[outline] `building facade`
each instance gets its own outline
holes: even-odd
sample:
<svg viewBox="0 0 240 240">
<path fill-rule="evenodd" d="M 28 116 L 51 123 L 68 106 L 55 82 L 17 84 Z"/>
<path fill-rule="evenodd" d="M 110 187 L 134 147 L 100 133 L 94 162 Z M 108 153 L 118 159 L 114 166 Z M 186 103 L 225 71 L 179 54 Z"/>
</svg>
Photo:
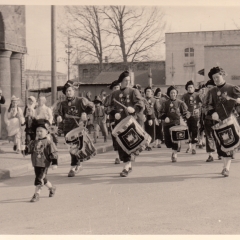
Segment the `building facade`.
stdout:
<svg viewBox="0 0 240 240">
<path fill-rule="evenodd" d="M 104 90 L 108 93 L 109 89 L 108 87 L 112 81 L 117 80 L 120 74 L 124 71 L 130 69 L 130 73 L 132 84 L 140 84 L 144 88 L 149 85 L 148 77 L 149 73 L 149 69 L 151 69 L 152 77 L 152 86 L 158 86 L 165 85 L 165 61 L 150 61 L 146 62 L 137 62 L 125 64 L 121 62 L 115 63 L 103 63 L 103 68 L 101 71 L 99 63 L 92 63 L 80 64 L 76 63 L 78 66 L 78 71 L 79 77 L 74 81 L 78 81 L 82 83 L 79 89 L 80 93 L 84 96 L 89 90 L 92 94 L 92 96 L 96 96 L 100 94 L 100 92 Z"/>
<path fill-rule="evenodd" d="M 27 70 L 29 69 L 25 70 L 25 77 L 27 82 L 28 80 L 28 88 L 31 89 L 35 89 L 46 88 L 51 87 L 51 71 L 30 70 L 29 70 Z M 67 74 L 57 72 L 56 75 L 57 86 L 62 86 L 66 83 L 67 79 Z"/>
<path fill-rule="evenodd" d="M 24 101 L 25 99 L 26 88 L 24 74 L 24 56 L 27 52 L 26 43 L 25 13 L 25 6 L 21 5 L 0 5 L 0 87 L 6 100 L 5 104 L 1 106 L 0 127 L 0 138 L 6 138 L 7 135 L 4 121 L 3 121 L 5 112 L 9 105 L 12 94 L 20 98 Z"/>
<path fill-rule="evenodd" d="M 209 51 L 207 46 L 214 46 L 219 45 L 223 46 L 232 45 L 236 45 L 240 43 L 240 30 L 225 30 L 223 31 L 210 31 L 192 32 L 188 32 L 166 33 L 166 37 L 165 41 L 166 47 L 166 84 L 169 85 L 173 84 L 176 85 L 185 85 L 186 81 L 192 80 L 196 83 L 204 81 L 204 77 L 198 74 L 198 71 L 205 68 L 205 62 L 209 56 L 205 58 L 205 53 Z M 215 66 L 219 63 L 220 65 L 222 61 L 220 58 L 217 62 L 216 58 L 212 63 L 211 67 Z M 206 73 L 210 67 L 209 65 L 205 72 Z M 207 77 L 205 73 L 205 80 L 207 80 Z M 232 57 L 232 62 L 234 59 Z"/>
</svg>

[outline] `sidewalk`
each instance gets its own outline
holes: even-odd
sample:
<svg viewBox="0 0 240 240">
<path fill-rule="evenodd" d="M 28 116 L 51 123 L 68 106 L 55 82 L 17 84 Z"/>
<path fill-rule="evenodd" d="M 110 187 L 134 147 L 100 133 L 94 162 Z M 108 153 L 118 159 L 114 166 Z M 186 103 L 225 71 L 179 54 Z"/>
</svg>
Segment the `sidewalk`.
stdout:
<svg viewBox="0 0 240 240">
<path fill-rule="evenodd" d="M 21 154 L 16 154 L 13 150 L 13 143 L 8 143 L 8 141 L 4 140 L 0 140 L 0 180 L 18 176 L 26 173 L 33 170 L 32 164 L 31 162 L 30 155 L 23 157 L 23 155 Z M 63 136 L 59 138 L 58 148 L 59 158 L 58 160 L 60 166 L 61 164 L 62 163 L 69 162 L 69 166 L 70 164 L 70 156 L 67 147 L 64 143 L 64 137 Z M 113 150 L 111 136 L 108 137 L 108 139 L 107 143 L 104 143 L 103 137 L 101 135 L 96 144 L 94 144 L 97 150 L 97 154 L 100 154 L 109 151 Z"/>
</svg>

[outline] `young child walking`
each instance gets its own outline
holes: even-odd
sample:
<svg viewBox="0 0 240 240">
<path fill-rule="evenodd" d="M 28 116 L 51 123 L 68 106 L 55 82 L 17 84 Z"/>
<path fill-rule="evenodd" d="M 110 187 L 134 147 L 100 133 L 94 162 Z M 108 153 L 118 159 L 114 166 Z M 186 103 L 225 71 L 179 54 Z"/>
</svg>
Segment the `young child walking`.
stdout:
<svg viewBox="0 0 240 240">
<path fill-rule="evenodd" d="M 44 185 L 49 189 L 49 197 L 53 197 L 56 190 L 56 186 L 54 186 L 48 181 L 47 176 L 47 171 L 51 164 L 53 170 L 57 168 L 58 162 L 57 148 L 53 142 L 47 138 L 48 132 L 50 125 L 49 121 L 45 119 L 39 119 L 34 121 L 32 126 L 34 131 L 36 132 L 36 140 L 31 141 L 23 152 L 24 155 L 31 154 L 32 166 L 33 164 L 35 175 L 35 180 L 34 185 L 36 186 L 34 194 L 30 202 L 34 202 L 39 201 L 40 195 L 41 190 Z"/>
</svg>

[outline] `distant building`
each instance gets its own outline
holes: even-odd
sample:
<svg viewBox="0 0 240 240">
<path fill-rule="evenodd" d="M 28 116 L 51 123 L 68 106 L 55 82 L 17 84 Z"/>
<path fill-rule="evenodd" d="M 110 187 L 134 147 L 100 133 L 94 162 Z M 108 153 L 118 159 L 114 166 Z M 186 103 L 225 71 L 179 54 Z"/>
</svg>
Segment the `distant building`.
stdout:
<svg viewBox="0 0 240 240">
<path fill-rule="evenodd" d="M 27 70 L 29 69 L 25 70 L 25 77 L 29 84 L 29 89 L 38 89 L 51 87 L 51 71 L 47 71 L 31 70 Z M 57 72 L 56 75 L 57 86 L 62 86 L 66 83 L 67 79 L 67 74 Z"/>
<path fill-rule="evenodd" d="M 128 70 L 128 66 L 121 62 L 117 63 L 103 63 L 103 68 L 101 72 L 99 63 L 92 63 L 80 64 L 76 63 L 75 65 L 78 65 L 78 70 L 79 78 L 74 80 L 82 83 L 79 90 L 81 95 L 85 96 L 88 91 L 91 91 L 93 97 L 100 94 L 101 91 L 104 90 L 108 93 L 110 91 L 108 87 L 112 81 L 117 80 L 119 76 L 123 71 Z M 149 68 L 151 68 L 152 76 L 152 84 L 156 87 L 165 85 L 165 61 L 149 61 L 147 62 L 134 62 L 131 67 L 132 72 L 132 79 L 135 84 L 140 84 L 144 88 L 148 86 L 148 76 Z"/>
<path fill-rule="evenodd" d="M 166 85 L 185 85 L 186 81 L 192 80 L 196 83 L 208 80 L 207 74 L 210 68 L 218 65 L 224 67 L 227 72 L 234 78 L 240 78 L 239 67 L 239 46 L 235 46 L 240 43 L 240 30 L 226 30 L 222 31 L 210 31 L 188 32 L 166 33 L 165 37 L 166 51 Z M 204 69 L 205 74 L 204 77 L 197 73 Z M 181 87 L 180 93 L 185 90 Z"/>
</svg>

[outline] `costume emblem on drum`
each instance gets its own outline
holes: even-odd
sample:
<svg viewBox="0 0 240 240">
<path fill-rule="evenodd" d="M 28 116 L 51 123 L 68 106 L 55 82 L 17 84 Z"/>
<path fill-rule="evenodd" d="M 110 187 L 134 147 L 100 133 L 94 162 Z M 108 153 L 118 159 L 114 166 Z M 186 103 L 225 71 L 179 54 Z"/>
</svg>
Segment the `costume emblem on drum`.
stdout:
<svg viewBox="0 0 240 240">
<path fill-rule="evenodd" d="M 83 123 L 81 123 L 78 128 L 76 128 L 66 134 L 65 138 L 66 142 L 69 146 L 69 150 L 70 154 L 74 155 L 80 162 L 86 161 L 90 159 L 92 157 L 96 155 L 96 150 L 91 140 L 86 131 L 86 129 L 83 125 Z"/>
</svg>

